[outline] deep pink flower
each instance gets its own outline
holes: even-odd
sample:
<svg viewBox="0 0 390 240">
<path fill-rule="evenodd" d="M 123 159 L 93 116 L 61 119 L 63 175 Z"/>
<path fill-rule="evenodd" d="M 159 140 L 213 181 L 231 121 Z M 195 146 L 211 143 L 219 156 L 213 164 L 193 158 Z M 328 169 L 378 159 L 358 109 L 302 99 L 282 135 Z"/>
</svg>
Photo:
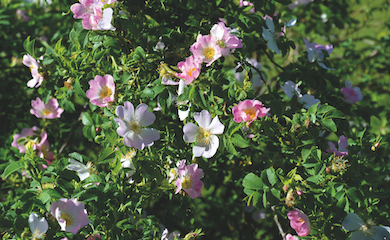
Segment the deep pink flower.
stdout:
<svg viewBox="0 0 390 240">
<path fill-rule="evenodd" d="M 325 45 L 318 44 L 314 42 L 310 43 L 309 42 L 309 38 L 303 39 L 304 40 L 307 50 L 308 54 L 308 58 L 311 63 L 315 61 L 316 60 L 321 67 L 325 69 L 332 70 L 334 70 L 334 68 L 330 68 L 326 67 L 324 63 L 323 64 L 324 55 L 322 51 L 324 50 L 325 51 L 330 55 L 333 50 L 333 46 L 330 44 L 323 46 Z"/>
<path fill-rule="evenodd" d="M 33 150 L 37 150 L 38 146 L 41 146 L 47 139 L 47 133 L 44 131 L 41 132 L 39 128 L 35 126 L 34 125 L 31 129 L 29 128 L 23 128 L 20 134 L 15 134 L 13 137 L 13 141 L 11 145 L 13 147 L 18 148 L 20 153 L 26 153 L 27 148 L 31 148 Z"/>
<path fill-rule="evenodd" d="M 141 150 L 145 147 L 153 146 L 154 141 L 158 140 L 160 137 L 158 130 L 151 128 L 145 128 L 154 122 L 156 118 L 154 114 L 148 110 L 148 105 L 144 104 L 146 103 L 139 104 L 135 110 L 133 104 L 128 101 L 126 101 L 123 106 L 118 106 L 115 111 L 116 115 L 120 118 L 113 119 L 120 125 L 117 129 L 118 135 L 123 137 L 123 144 L 129 147 L 134 147 Z"/>
<path fill-rule="evenodd" d="M 208 64 L 205 66 L 210 66 L 214 61 L 221 57 L 221 48 L 217 45 L 216 40 L 212 37 L 208 35 L 202 36 L 204 35 L 199 34 L 197 37 L 197 41 L 193 44 L 191 45 L 190 50 L 192 52 L 195 57 L 202 59 L 203 63 L 204 62 Z"/>
<path fill-rule="evenodd" d="M 256 100 L 243 100 L 245 101 L 241 101 L 238 105 L 233 107 L 232 111 L 234 116 L 234 121 L 238 123 L 243 122 L 241 121 L 247 122 L 247 126 L 259 117 L 260 118 L 264 117 L 268 112 L 271 108 L 265 108 L 260 101 Z"/>
<path fill-rule="evenodd" d="M 209 35 L 215 39 L 217 44 L 221 49 L 221 54 L 224 56 L 230 56 L 230 53 L 234 51 L 234 49 L 243 47 L 242 42 L 242 40 L 238 38 L 235 34 L 231 34 L 229 29 L 226 27 L 224 22 L 218 22 L 220 23 L 214 25 L 211 30 Z"/>
<path fill-rule="evenodd" d="M 348 138 L 343 135 L 342 134 L 339 138 L 338 145 L 338 151 L 335 147 L 335 146 L 332 142 L 328 142 L 328 144 L 331 148 L 325 150 L 329 153 L 335 153 L 336 156 L 344 156 L 348 155 L 348 149 L 347 151 L 348 143 Z"/>
<path fill-rule="evenodd" d="M 176 194 L 182 189 L 193 199 L 201 196 L 201 189 L 203 185 L 203 183 L 200 179 L 204 177 L 204 174 L 202 169 L 198 169 L 198 164 L 194 164 L 184 166 L 183 168 L 178 167 L 178 173 L 179 177 L 176 179 L 175 184 L 177 187 L 175 194 L 176 192 Z"/>
<path fill-rule="evenodd" d="M 37 149 L 41 158 L 46 160 L 47 164 L 51 164 L 55 159 L 54 153 L 53 151 L 49 151 L 50 145 L 47 139 L 45 141 L 38 144 L 37 145 Z M 48 166 L 43 164 L 42 167 L 44 168 L 48 168 L 46 167 Z"/>
<path fill-rule="evenodd" d="M 199 127 L 193 123 L 187 123 L 183 128 L 184 135 L 183 137 L 184 141 L 192 143 L 195 142 L 193 149 L 193 154 L 196 158 L 202 156 L 206 158 L 210 158 L 214 156 L 219 146 L 219 140 L 216 134 L 222 134 L 224 130 L 224 126 L 219 120 L 217 116 L 212 119 L 210 114 L 207 110 L 203 110 L 199 113 L 194 113 L 194 120 L 198 123 Z"/>
<path fill-rule="evenodd" d="M 184 61 L 179 62 L 177 65 L 178 67 L 182 72 L 177 74 L 176 76 L 182 79 L 186 80 L 184 84 L 189 84 L 193 81 L 199 76 L 201 67 L 202 59 L 199 58 L 192 55 L 189 57 Z"/>
<path fill-rule="evenodd" d="M 112 76 L 108 74 L 107 74 L 103 77 L 99 75 L 95 76 L 95 78 L 89 81 L 90 89 L 86 92 L 86 96 L 90 99 L 91 104 L 96 105 L 100 107 L 107 107 L 109 102 L 114 102 L 115 98 L 114 99 L 115 91 L 115 84 Z"/>
<path fill-rule="evenodd" d="M 300 239 L 296 236 L 294 236 L 289 233 L 286 235 L 286 240 L 298 240 Z"/>
<path fill-rule="evenodd" d="M 363 98 L 363 96 L 359 87 L 352 87 L 352 83 L 348 80 L 346 80 L 345 85 L 340 91 L 343 93 L 344 97 L 343 101 L 353 104 L 357 102 L 357 101 L 361 101 Z"/>
<path fill-rule="evenodd" d="M 298 236 L 305 236 L 309 234 L 310 232 L 310 223 L 308 217 L 300 210 L 296 208 L 295 211 L 289 211 L 287 215 L 290 221 L 290 226 L 297 232 Z"/>
<path fill-rule="evenodd" d="M 31 88 L 38 87 L 42 84 L 43 80 L 43 78 L 40 73 L 39 75 L 38 68 L 39 70 L 39 65 L 36 59 L 35 59 L 30 55 L 28 54 L 23 56 L 23 60 L 22 62 L 25 66 L 29 67 L 33 78 L 32 79 L 28 81 L 27 86 Z"/>
<path fill-rule="evenodd" d="M 54 98 L 49 99 L 48 103 L 46 105 L 38 96 L 36 99 L 31 101 L 32 108 L 29 112 L 34 115 L 38 118 L 45 118 L 49 119 L 60 118 L 60 117 L 64 110 L 61 108 L 59 106 L 57 99 L 52 99 Z"/>
<path fill-rule="evenodd" d="M 66 231 L 75 234 L 77 233 L 79 229 L 85 226 L 90 223 L 88 216 L 84 203 L 80 202 L 73 198 L 71 199 L 62 198 L 57 202 L 53 202 L 50 206 L 50 211 L 52 215 L 56 218 L 60 226 L 62 231 Z"/>
</svg>

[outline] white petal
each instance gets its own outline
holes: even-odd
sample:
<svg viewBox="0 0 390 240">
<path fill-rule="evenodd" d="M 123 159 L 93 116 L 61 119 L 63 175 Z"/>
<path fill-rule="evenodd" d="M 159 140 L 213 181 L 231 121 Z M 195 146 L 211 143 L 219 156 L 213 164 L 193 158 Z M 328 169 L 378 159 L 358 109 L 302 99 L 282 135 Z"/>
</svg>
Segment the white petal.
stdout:
<svg viewBox="0 0 390 240">
<path fill-rule="evenodd" d="M 205 147 L 203 146 L 198 146 L 194 145 L 193 148 L 193 154 L 195 157 L 199 157 L 202 156 L 205 150 Z"/>
<path fill-rule="evenodd" d="M 202 155 L 202 156 L 206 158 L 210 158 L 214 156 L 219 146 L 219 140 L 217 136 L 213 135 L 211 136 L 210 137 L 210 144 L 207 146 L 206 147 Z"/>
<path fill-rule="evenodd" d="M 295 25 L 297 21 L 297 19 L 295 18 L 291 19 L 286 25 L 287 27 L 291 27 L 295 26 Z"/>
<path fill-rule="evenodd" d="M 69 158 L 69 162 L 72 163 L 66 167 L 66 169 L 77 172 L 81 181 L 85 180 L 86 178 L 90 176 L 89 170 L 86 165 L 83 164 L 79 162 Z"/>
<path fill-rule="evenodd" d="M 373 240 L 372 236 L 370 235 L 368 235 L 359 230 L 354 232 L 353 232 L 350 237 L 350 240 Z"/>
<path fill-rule="evenodd" d="M 101 20 L 98 21 L 97 29 L 100 30 L 110 30 L 115 31 L 116 29 L 116 28 L 112 26 L 111 22 L 112 20 L 113 12 L 112 8 L 106 8 L 105 10 L 104 8 L 102 15 L 103 15 Z"/>
<path fill-rule="evenodd" d="M 373 230 L 375 233 L 374 237 L 373 235 L 373 240 L 384 240 L 384 239 L 388 240 L 390 237 L 390 235 L 387 229 L 389 227 L 381 226 L 373 226 Z"/>
<path fill-rule="evenodd" d="M 346 231 L 351 231 L 359 229 L 364 223 L 363 221 L 357 214 L 350 212 L 346 217 L 343 222 L 342 225 L 343 229 L 348 230 Z"/>
<path fill-rule="evenodd" d="M 198 133 L 198 126 L 193 123 L 187 123 L 183 128 L 184 135 L 183 138 L 185 142 L 190 142 L 190 143 L 194 142 Z"/>
<path fill-rule="evenodd" d="M 215 134 L 222 134 L 224 130 L 224 126 L 219 120 L 217 115 L 216 117 L 214 117 L 210 125 L 209 126 L 210 133 Z"/>
<path fill-rule="evenodd" d="M 211 120 L 211 116 L 209 112 L 207 110 L 203 110 L 199 113 L 194 113 L 194 117 L 195 121 L 199 124 L 200 127 L 204 128 L 208 128 L 210 124 Z"/>
<path fill-rule="evenodd" d="M 43 217 L 40 219 L 39 219 L 37 214 L 35 213 L 31 213 L 28 220 L 31 232 L 33 233 L 33 236 L 35 236 L 38 238 L 42 238 L 44 233 L 46 233 L 48 229 L 48 223 L 44 217 Z"/>
</svg>

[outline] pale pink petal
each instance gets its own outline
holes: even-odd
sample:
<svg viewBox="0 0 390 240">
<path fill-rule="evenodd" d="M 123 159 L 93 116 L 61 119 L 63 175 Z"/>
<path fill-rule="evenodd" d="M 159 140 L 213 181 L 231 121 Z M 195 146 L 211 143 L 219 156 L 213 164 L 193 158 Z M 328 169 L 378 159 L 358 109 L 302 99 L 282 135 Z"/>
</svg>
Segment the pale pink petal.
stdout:
<svg viewBox="0 0 390 240">
<path fill-rule="evenodd" d="M 185 142 L 195 142 L 196 138 L 196 136 L 198 133 L 198 126 L 197 126 L 193 123 L 188 123 L 184 125 L 183 130 L 184 134 L 183 138 Z"/>
</svg>

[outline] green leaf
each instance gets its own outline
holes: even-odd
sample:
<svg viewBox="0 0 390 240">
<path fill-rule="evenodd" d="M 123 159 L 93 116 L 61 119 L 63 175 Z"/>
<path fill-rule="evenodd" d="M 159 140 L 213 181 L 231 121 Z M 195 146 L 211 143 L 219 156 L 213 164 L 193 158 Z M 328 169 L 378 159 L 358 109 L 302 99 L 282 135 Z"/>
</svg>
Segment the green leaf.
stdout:
<svg viewBox="0 0 390 240">
<path fill-rule="evenodd" d="M 243 186 L 244 188 L 248 188 L 254 190 L 258 190 L 263 189 L 263 185 L 264 185 L 260 177 L 259 177 L 253 173 L 250 173 L 246 175 L 243 180 Z"/>
<path fill-rule="evenodd" d="M 267 175 L 268 180 L 269 182 L 272 186 L 276 184 L 278 180 L 277 175 L 276 176 L 275 171 L 273 167 L 271 167 L 265 170 Z"/>
<path fill-rule="evenodd" d="M 113 150 L 109 147 L 104 149 L 103 150 L 100 155 L 99 158 L 99 163 L 107 162 L 110 161 L 115 158 L 115 152 L 113 152 Z M 104 161 L 105 160 L 107 161 Z"/>
<path fill-rule="evenodd" d="M 82 118 L 82 123 L 86 126 L 93 125 L 93 121 L 89 114 L 90 113 L 84 112 L 83 111 Z"/>
<path fill-rule="evenodd" d="M 4 180 L 6 178 L 12 173 L 24 167 L 25 165 L 23 161 L 15 161 L 8 165 L 4 171 L 3 176 Z"/>
<path fill-rule="evenodd" d="M 323 119 L 321 122 L 322 125 L 327 128 L 333 132 L 336 132 L 337 131 L 337 127 L 333 120 L 331 119 Z"/>
<path fill-rule="evenodd" d="M 332 110 L 334 111 L 331 111 L 325 114 L 323 118 L 325 119 L 330 118 L 336 118 L 345 119 L 345 117 L 343 113 L 341 111 L 337 110 Z"/>
<path fill-rule="evenodd" d="M 70 157 L 73 159 L 80 161 L 78 162 L 83 162 L 83 156 L 80 154 L 76 152 L 72 152 L 74 153 L 70 153 L 69 156 Z"/>
<path fill-rule="evenodd" d="M 323 114 L 328 112 L 332 110 L 336 110 L 335 109 L 334 107 L 327 104 L 323 104 L 325 105 L 321 105 L 317 111 L 318 114 Z"/>
<path fill-rule="evenodd" d="M 102 181 L 102 179 L 97 175 L 93 174 L 91 175 L 84 180 L 82 181 L 85 183 L 101 183 Z"/>
<path fill-rule="evenodd" d="M 234 134 L 232 138 L 231 139 L 232 143 L 238 147 L 243 148 L 245 148 L 249 146 L 249 144 L 242 136 L 238 134 Z"/>
<path fill-rule="evenodd" d="M 311 150 L 312 149 L 307 149 L 305 148 L 301 150 L 301 154 L 303 161 L 307 161 L 306 160 L 310 154 Z"/>
</svg>

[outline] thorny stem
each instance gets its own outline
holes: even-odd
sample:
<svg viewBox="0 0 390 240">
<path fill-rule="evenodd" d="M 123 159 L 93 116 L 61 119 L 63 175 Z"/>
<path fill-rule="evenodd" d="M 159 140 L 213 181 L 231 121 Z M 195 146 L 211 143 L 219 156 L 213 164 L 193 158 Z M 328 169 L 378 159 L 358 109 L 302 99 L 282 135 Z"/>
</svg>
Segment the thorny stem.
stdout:
<svg viewBox="0 0 390 240">
<path fill-rule="evenodd" d="M 274 215 L 274 220 L 278 228 L 279 232 L 282 237 L 282 239 L 285 239 L 285 235 L 286 235 L 282 228 L 281 224 L 279 223 L 277 214 Z M 271 208 L 274 212 L 275 210 L 275 206 L 272 206 Z"/>
</svg>

